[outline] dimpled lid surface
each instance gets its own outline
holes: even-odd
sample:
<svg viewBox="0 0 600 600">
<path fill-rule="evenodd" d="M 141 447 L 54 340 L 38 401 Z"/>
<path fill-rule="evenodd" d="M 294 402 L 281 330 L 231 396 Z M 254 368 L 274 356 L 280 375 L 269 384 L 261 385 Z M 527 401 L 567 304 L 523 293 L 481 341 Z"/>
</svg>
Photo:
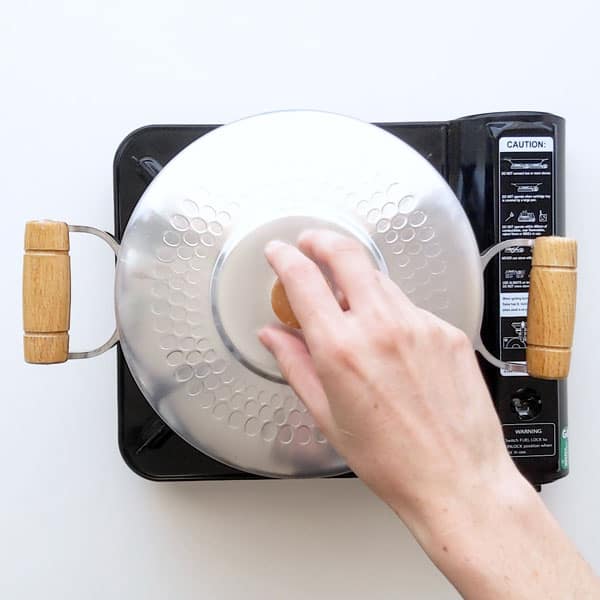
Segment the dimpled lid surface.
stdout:
<svg viewBox="0 0 600 600">
<path fill-rule="evenodd" d="M 128 224 L 118 256 L 115 293 L 117 320 L 122 348 L 131 371 L 149 403 L 172 429 L 202 452 L 233 467 L 271 477 L 329 476 L 347 471 L 347 466 L 319 431 L 307 409 L 281 377 L 276 362 L 255 337 L 259 327 L 278 321 L 271 308 L 270 295 L 276 277 L 263 256 L 264 245 L 273 238 L 293 243 L 305 228 L 329 228 L 353 237 L 362 244 L 376 267 L 387 273 L 415 303 L 463 329 L 475 341 L 481 322 L 483 292 L 479 254 L 470 224 L 453 192 L 433 167 L 408 145 L 376 126 L 342 116 L 310 111 L 288 111 L 254 116 L 216 129 L 191 144 L 167 164 L 143 194 Z"/>
</svg>

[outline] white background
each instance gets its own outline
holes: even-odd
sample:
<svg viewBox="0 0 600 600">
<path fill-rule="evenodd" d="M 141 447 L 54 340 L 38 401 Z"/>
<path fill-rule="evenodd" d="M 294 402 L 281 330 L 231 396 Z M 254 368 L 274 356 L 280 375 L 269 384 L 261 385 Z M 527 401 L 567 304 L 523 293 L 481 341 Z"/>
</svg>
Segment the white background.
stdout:
<svg viewBox="0 0 600 600">
<path fill-rule="evenodd" d="M 112 230 L 112 158 L 119 141 L 132 129 L 148 123 L 221 123 L 261 111 L 294 107 L 326 109 L 376 121 L 437 120 L 492 110 L 533 109 L 552 111 L 567 117 L 567 231 L 580 241 L 580 279 L 576 352 L 569 384 L 572 475 L 543 491 L 545 501 L 596 569 L 600 570 L 598 342 L 598 203 L 600 199 L 600 163 L 598 149 L 600 51 L 597 2 L 455 2 L 250 1 L 246 2 L 86 0 L 35 2 L 0 1 L 0 196 L 4 213 L 1 367 L 4 385 L 0 439 L 0 598 L 154 599 L 455 598 L 455 593 L 429 562 L 394 515 L 357 481 L 313 481 L 156 484 L 137 478 L 122 462 L 116 443 L 116 374 L 114 350 L 98 359 L 51 367 L 25 366 L 21 359 L 20 288 L 23 221 L 46 217 Z M 89 347 L 103 341 L 114 324 L 111 306 L 112 258 L 99 240 L 73 239 L 73 348 Z"/>
</svg>

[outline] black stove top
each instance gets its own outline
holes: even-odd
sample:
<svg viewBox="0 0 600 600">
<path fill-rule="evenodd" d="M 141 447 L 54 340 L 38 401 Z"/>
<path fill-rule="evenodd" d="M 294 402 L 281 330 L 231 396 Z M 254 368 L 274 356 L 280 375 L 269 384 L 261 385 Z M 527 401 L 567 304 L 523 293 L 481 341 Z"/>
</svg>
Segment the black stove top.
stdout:
<svg viewBox="0 0 600 600">
<path fill-rule="evenodd" d="M 518 112 L 481 115 L 447 122 L 378 124 L 383 128 L 408 143 L 425 157 L 446 179 L 461 201 L 472 224 L 481 250 L 502 239 L 564 233 L 564 119 L 545 113 Z M 522 471 L 535 486 L 562 477 L 568 473 L 566 387 L 564 382 L 535 380 L 529 377 L 508 377 L 482 359 L 481 366 L 504 428 L 508 449 Z M 175 434 L 158 416 L 146 401 L 134 380 L 119 347 L 118 354 L 118 438 L 123 459 L 138 475 L 155 480 L 257 479 L 257 476 L 233 469 L 201 453 Z M 140 128 L 123 140 L 116 153 L 114 164 L 115 235 L 120 241 L 132 212 L 145 189 L 165 164 L 185 147 L 219 125 L 193 125 L 173 126 L 159 125 Z M 501 307 L 503 295 L 527 292 L 529 270 L 518 269 L 508 254 L 491 264 L 486 273 L 486 305 L 482 334 L 483 343 L 507 360 L 524 360 L 523 320 L 505 315 Z M 517 165 L 542 160 L 550 166 L 548 184 L 545 189 L 531 190 L 522 177 L 527 175 L 509 167 L 511 159 Z M 553 138 L 553 151 L 544 155 L 512 151 L 504 140 Z M 509 224 L 516 214 L 526 220 L 514 227 Z M 536 216 L 536 226 L 525 228 L 532 214 Z M 469 390 L 465 388 L 465 402 L 469 402 Z"/>
</svg>

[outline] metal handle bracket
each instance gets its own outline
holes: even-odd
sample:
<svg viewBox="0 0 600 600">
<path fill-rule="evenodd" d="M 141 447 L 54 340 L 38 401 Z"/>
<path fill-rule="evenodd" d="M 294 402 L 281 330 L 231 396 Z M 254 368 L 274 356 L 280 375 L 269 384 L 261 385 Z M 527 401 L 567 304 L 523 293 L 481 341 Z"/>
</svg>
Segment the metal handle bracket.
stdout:
<svg viewBox="0 0 600 600">
<path fill-rule="evenodd" d="M 482 275 L 491 260 L 501 252 L 511 247 L 533 247 L 535 243 L 535 239 L 520 238 L 502 241 L 496 244 L 484 252 L 481 256 L 481 261 Z M 480 337 L 475 344 L 475 349 L 489 362 L 500 369 L 510 373 L 517 373 L 528 374 L 527 365 L 522 363 L 503 361 L 491 353 L 485 346 Z"/>
<path fill-rule="evenodd" d="M 96 236 L 108 244 L 117 257 L 120 246 L 114 237 L 105 231 L 90 226 L 72 225 L 68 225 L 69 232 L 78 233 L 84 233 Z M 119 340 L 118 331 L 116 327 L 108 340 L 96 348 L 89 351 L 73 352 L 68 353 L 68 360 L 77 359 L 91 358 L 102 354 L 116 345 Z"/>
</svg>

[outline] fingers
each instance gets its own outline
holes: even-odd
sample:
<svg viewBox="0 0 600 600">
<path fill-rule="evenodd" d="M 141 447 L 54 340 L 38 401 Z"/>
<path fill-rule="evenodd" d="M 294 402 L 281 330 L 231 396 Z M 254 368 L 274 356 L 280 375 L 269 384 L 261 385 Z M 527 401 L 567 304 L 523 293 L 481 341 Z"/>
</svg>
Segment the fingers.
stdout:
<svg viewBox="0 0 600 600">
<path fill-rule="evenodd" d="M 303 330 L 309 346 L 318 342 L 324 331 L 330 329 L 341 316 L 342 311 L 323 275 L 317 265 L 296 248 L 290 245 L 277 241 L 273 241 L 268 244 L 265 250 L 266 257 L 274 270 L 282 282 L 290 304 Z"/>
<path fill-rule="evenodd" d="M 302 339 L 290 332 L 278 327 L 266 327 L 259 332 L 259 338 L 262 343 L 275 357 L 279 365 L 282 375 L 306 405 L 320 428 L 325 432 L 331 429 L 332 418 L 327 398 L 308 350 Z"/>
<path fill-rule="evenodd" d="M 323 264 L 331 273 L 335 283 L 346 298 L 351 309 L 355 310 L 372 302 L 376 296 L 379 288 L 376 279 L 376 271 L 364 248 L 355 240 L 332 231 L 324 230 L 311 230 L 303 233 L 299 239 L 299 246 L 302 251 L 319 263 Z"/>
<path fill-rule="evenodd" d="M 402 310 L 411 310 L 417 308 L 414 304 L 396 283 L 390 279 L 387 275 L 379 271 L 376 272 L 376 277 L 380 287 L 390 303 L 394 306 Z"/>
</svg>

